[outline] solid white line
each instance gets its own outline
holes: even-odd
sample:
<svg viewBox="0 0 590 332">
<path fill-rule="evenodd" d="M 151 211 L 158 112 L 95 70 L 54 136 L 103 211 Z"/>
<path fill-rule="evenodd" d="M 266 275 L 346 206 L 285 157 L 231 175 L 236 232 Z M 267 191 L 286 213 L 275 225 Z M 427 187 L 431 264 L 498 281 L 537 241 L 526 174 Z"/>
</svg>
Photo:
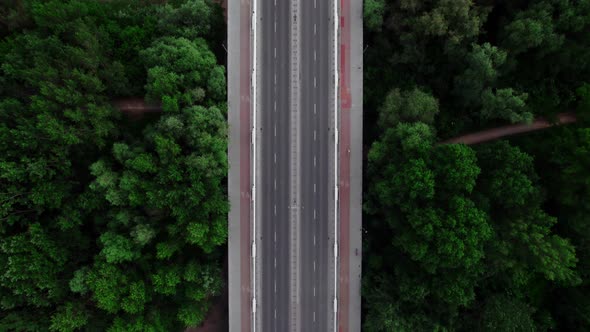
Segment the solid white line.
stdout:
<svg viewBox="0 0 590 332">
<path fill-rule="evenodd" d="M 257 151 L 256 147 L 257 119 L 257 19 L 257 0 L 252 0 L 252 20 L 251 22 L 253 39 L 252 44 L 252 54 L 253 64 L 251 80 L 252 80 L 251 88 L 252 88 L 251 92 L 253 115 L 252 141 L 254 142 L 252 149 L 252 175 L 253 191 L 250 196 L 253 197 L 251 210 L 252 214 L 253 224 L 252 228 L 253 234 L 257 234 L 256 227 L 256 198 L 255 186 L 257 182 L 256 175 L 257 171 L 256 169 Z M 252 278 L 252 331 L 256 332 L 256 297 L 257 293 L 256 284 L 256 256 L 252 260 L 252 270 L 249 272 L 254 274 Z M 256 236 L 254 236 L 253 243 L 254 249 L 256 245 Z"/>
</svg>

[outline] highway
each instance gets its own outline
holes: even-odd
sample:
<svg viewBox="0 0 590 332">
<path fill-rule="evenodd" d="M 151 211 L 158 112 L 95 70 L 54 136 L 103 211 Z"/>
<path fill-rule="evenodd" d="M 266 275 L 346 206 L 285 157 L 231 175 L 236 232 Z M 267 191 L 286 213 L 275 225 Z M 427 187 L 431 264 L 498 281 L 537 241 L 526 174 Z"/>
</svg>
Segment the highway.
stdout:
<svg viewBox="0 0 590 332">
<path fill-rule="evenodd" d="M 262 238 L 261 236 L 260 256 L 262 267 L 262 280 L 259 301 L 261 301 L 261 323 L 263 331 L 288 331 L 289 323 L 290 278 L 289 274 L 290 260 L 289 251 L 290 241 L 289 206 L 290 184 L 289 180 L 290 162 L 290 104 L 289 100 L 290 64 L 290 24 L 289 15 L 290 1 L 278 0 L 259 1 L 259 7 L 262 16 L 260 46 L 260 91 L 259 112 L 261 124 L 261 169 L 259 182 L 260 188 L 259 202 L 261 209 L 260 223 Z"/>
<path fill-rule="evenodd" d="M 228 189 L 230 201 L 229 226 L 229 331 L 257 332 L 262 331 L 360 331 L 361 220 L 362 157 L 362 0 L 228 0 L 228 82 L 229 164 Z"/>
<path fill-rule="evenodd" d="M 332 298 L 328 291 L 328 281 L 334 278 L 327 273 L 332 252 L 328 236 L 329 212 L 333 207 L 329 198 L 333 191 L 330 187 L 330 157 L 334 152 L 329 149 L 332 134 L 329 127 L 330 99 L 334 95 L 330 88 L 330 65 L 329 61 L 332 50 L 330 46 L 330 0 L 301 0 L 301 55 L 300 59 L 301 77 L 301 98 L 300 102 L 301 120 L 301 173 L 299 177 L 301 194 L 301 234 L 300 240 L 301 280 L 300 331 L 330 331 L 334 327 L 329 324 L 328 310 L 332 310 Z"/>
</svg>

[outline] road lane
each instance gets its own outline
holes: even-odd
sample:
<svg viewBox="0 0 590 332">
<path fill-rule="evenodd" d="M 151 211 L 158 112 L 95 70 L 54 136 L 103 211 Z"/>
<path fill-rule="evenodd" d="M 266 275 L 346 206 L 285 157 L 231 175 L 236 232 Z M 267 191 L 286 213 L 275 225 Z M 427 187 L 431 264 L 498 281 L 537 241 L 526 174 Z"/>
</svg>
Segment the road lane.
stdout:
<svg viewBox="0 0 590 332">
<path fill-rule="evenodd" d="M 329 60 L 332 53 L 329 47 L 329 1 L 315 0 L 301 0 L 301 25 L 302 29 L 301 38 L 301 159 L 302 166 L 301 183 L 302 202 L 301 221 L 301 259 L 302 263 L 301 286 L 301 331 L 326 331 L 330 329 L 328 319 L 328 310 L 332 309 L 332 300 L 328 294 L 328 260 L 331 253 L 328 236 L 329 212 L 329 196 L 332 191 L 329 187 L 329 148 L 330 138 L 329 117 L 330 113 L 329 104 L 330 97 L 329 90 Z"/>
<path fill-rule="evenodd" d="M 261 103 L 260 107 L 262 135 L 261 146 L 262 153 L 260 182 L 262 211 L 260 226 L 262 230 L 261 249 L 260 253 L 262 264 L 261 315 L 263 331 L 287 331 L 289 319 L 289 218 L 289 124 L 289 34 L 289 1 L 261 1 L 262 18 L 260 55 L 261 59 Z"/>
</svg>

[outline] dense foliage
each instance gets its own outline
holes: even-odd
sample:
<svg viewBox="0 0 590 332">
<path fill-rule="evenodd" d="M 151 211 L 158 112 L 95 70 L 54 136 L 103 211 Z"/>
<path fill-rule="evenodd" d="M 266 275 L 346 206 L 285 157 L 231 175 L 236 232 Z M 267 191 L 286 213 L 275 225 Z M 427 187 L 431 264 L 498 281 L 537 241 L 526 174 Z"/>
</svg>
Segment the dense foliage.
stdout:
<svg viewBox="0 0 590 332">
<path fill-rule="evenodd" d="M 587 120 L 590 110 L 590 2 L 567 0 L 527 0 L 507 1 L 485 0 L 365 0 L 365 140 L 371 145 L 367 155 L 365 179 L 365 250 L 363 274 L 363 328 L 367 331 L 590 331 L 590 227 L 590 131 Z M 475 146 L 437 144 L 441 139 L 501 124 L 530 122 L 536 116 L 550 116 L 563 111 L 576 112 L 580 121 L 576 126 L 548 131 L 515 140 L 493 142 Z"/>
<path fill-rule="evenodd" d="M 224 26 L 220 7 L 209 0 L 170 1 L 164 5 L 143 1 L 11 0 L 0 6 L 0 245 L 0 331 L 172 331 L 200 323 L 223 284 L 221 273 L 222 248 L 227 236 L 227 202 L 224 183 L 227 171 L 226 142 L 225 68 L 217 63 L 221 56 L 218 52 Z M 139 123 L 129 121 L 110 105 L 112 98 L 138 95 L 163 104 L 163 114 Z"/>
</svg>

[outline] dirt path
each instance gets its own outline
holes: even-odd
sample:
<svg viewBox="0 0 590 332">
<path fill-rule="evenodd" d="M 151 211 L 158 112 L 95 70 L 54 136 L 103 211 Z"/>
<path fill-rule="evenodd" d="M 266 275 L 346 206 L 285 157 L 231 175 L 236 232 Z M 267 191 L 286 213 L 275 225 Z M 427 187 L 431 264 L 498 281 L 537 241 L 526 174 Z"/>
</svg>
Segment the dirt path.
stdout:
<svg viewBox="0 0 590 332">
<path fill-rule="evenodd" d="M 142 118 L 144 114 L 149 113 L 157 113 L 162 112 L 161 105 L 155 104 L 149 104 L 145 102 L 143 98 L 139 97 L 130 97 L 128 98 L 119 98 L 112 101 L 113 106 L 133 119 L 137 119 Z"/>
<path fill-rule="evenodd" d="M 508 125 L 484 130 L 459 136 L 439 142 L 438 144 L 446 144 L 461 143 L 469 145 L 477 144 L 499 139 L 505 137 L 549 128 L 558 125 L 564 125 L 574 123 L 578 120 L 574 113 L 565 112 L 558 114 L 555 124 L 543 118 L 539 118 L 535 120 L 530 124 L 522 124 Z M 135 119 L 140 118 L 146 113 L 157 113 L 162 111 L 161 105 L 155 104 L 148 104 L 141 98 L 121 98 L 113 101 L 113 106 Z"/>
<path fill-rule="evenodd" d="M 439 144 L 444 144 L 461 143 L 469 145 L 482 143 L 513 135 L 549 128 L 556 125 L 562 125 L 574 123 L 577 121 L 576 115 L 572 113 L 561 113 L 557 115 L 557 119 L 555 123 L 549 122 L 548 120 L 541 118 L 535 120 L 530 124 L 520 124 L 503 126 L 476 132 L 456 137 L 439 142 Z"/>
</svg>

